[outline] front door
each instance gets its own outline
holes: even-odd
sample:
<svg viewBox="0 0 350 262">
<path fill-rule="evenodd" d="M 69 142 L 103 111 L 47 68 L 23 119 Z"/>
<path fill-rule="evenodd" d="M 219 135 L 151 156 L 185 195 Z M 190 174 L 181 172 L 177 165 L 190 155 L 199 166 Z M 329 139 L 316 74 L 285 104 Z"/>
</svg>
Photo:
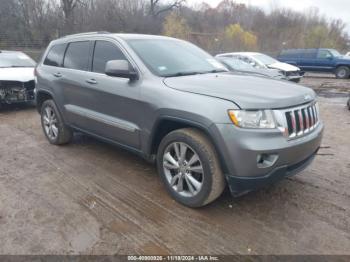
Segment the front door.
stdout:
<svg viewBox="0 0 350 262">
<path fill-rule="evenodd" d="M 140 149 L 140 130 L 138 121 L 141 113 L 137 110 L 140 96 L 140 87 L 138 81 L 131 81 L 125 78 L 106 76 L 105 71 L 106 63 L 111 60 L 128 60 L 116 43 L 102 40 L 93 41 L 93 49 L 92 60 L 90 66 L 90 71 L 85 74 L 82 80 L 84 81 L 84 93 L 76 106 L 70 109 L 84 114 L 86 123 L 84 127 L 85 130 L 92 133 L 136 149 Z"/>
</svg>

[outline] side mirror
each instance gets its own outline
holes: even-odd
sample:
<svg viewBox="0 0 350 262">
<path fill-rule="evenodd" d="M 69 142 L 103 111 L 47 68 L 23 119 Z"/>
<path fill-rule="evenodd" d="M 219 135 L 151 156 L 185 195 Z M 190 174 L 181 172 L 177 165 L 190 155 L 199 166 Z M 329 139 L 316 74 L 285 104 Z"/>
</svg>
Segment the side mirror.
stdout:
<svg viewBox="0 0 350 262">
<path fill-rule="evenodd" d="M 127 60 L 111 60 L 106 63 L 105 74 L 109 76 L 124 78 L 127 78 L 131 80 L 134 80 L 138 78 L 137 72 L 132 68 Z"/>
</svg>

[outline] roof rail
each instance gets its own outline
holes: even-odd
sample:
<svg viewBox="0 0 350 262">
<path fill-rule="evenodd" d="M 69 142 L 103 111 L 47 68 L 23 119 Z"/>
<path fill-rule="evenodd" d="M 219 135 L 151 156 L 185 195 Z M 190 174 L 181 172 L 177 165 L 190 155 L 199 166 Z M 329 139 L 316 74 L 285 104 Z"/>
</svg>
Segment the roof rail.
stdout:
<svg viewBox="0 0 350 262">
<path fill-rule="evenodd" d="M 111 32 L 105 31 L 98 31 L 94 32 L 87 32 L 75 34 L 68 35 L 61 37 L 64 38 L 75 36 L 82 36 L 86 35 L 99 34 L 108 34 Z"/>
</svg>

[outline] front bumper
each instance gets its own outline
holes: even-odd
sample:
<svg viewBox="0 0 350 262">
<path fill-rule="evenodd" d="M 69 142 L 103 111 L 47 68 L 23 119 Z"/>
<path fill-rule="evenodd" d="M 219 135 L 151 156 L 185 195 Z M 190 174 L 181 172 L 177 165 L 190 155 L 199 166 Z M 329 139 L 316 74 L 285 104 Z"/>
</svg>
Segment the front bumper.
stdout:
<svg viewBox="0 0 350 262">
<path fill-rule="evenodd" d="M 286 79 L 290 81 L 296 82 L 300 81 L 303 77 L 305 73 L 306 72 L 299 71 L 295 71 L 297 72 L 286 72 L 285 75 L 286 75 Z"/>
<path fill-rule="evenodd" d="M 0 81 L 0 103 L 5 104 L 33 102 L 35 99 L 35 92 L 34 94 L 35 85 L 34 81 L 25 82 L 13 81 Z"/>
<path fill-rule="evenodd" d="M 311 163 L 321 144 L 323 132 L 323 124 L 321 121 L 314 130 L 306 136 L 291 140 L 283 136 L 281 132 L 277 130 L 250 130 L 238 128 L 231 124 L 214 125 L 211 131 L 220 133 L 220 140 L 216 141 L 219 153 L 224 169 L 229 187 L 233 195 L 240 195 L 275 182 L 289 176 L 295 175 L 304 169 Z M 275 156 L 270 165 L 259 165 L 259 159 L 261 155 L 268 156 Z"/>
<path fill-rule="evenodd" d="M 228 183 L 231 193 L 235 196 L 239 196 L 249 192 L 254 191 L 265 186 L 275 183 L 283 179 L 297 174 L 306 168 L 313 160 L 318 150 L 318 149 L 308 157 L 300 162 L 296 164 L 288 166 L 287 165 L 278 167 L 266 175 L 262 177 L 243 177 L 227 176 Z"/>
</svg>

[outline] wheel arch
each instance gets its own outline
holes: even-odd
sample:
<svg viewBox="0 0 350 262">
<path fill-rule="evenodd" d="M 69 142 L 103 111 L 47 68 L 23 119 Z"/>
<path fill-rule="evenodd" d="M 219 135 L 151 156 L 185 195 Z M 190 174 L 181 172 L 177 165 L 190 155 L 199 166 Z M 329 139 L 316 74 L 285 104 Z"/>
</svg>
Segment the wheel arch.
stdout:
<svg viewBox="0 0 350 262">
<path fill-rule="evenodd" d="M 47 100 L 53 99 L 53 95 L 50 92 L 41 90 L 39 91 L 37 91 L 36 96 L 36 107 L 38 112 L 41 113 L 41 108 L 44 102 Z"/>
<path fill-rule="evenodd" d="M 349 68 L 350 71 L 350 64 L 349 64 L 340 63 L 336 65 L 334 71 L 335 71 L 340 67 L 345 67 Z"/>
<path fill-rule="evenodd" d="M 228 168 L 224 160 L 222 153 L 219 149 L 218 143 L 215 141 L 214 136 L 208 126 L 199 122 L 194 121 L 175 117 L 168 116 L 164 116 L 158 120 L 154 126 L 152 131 L 152 135 L 148 147 L 148 152 L 150 156 L 156 156 L 159 146 L 163 138 L 168 134 L 173 131 L 185 128 L 192 128 L 196 129 L 200 131 L 206 135 L 213 145 L 219 158 L 220 165 L 224 174 L 228 174 Z"/>
</svg>

